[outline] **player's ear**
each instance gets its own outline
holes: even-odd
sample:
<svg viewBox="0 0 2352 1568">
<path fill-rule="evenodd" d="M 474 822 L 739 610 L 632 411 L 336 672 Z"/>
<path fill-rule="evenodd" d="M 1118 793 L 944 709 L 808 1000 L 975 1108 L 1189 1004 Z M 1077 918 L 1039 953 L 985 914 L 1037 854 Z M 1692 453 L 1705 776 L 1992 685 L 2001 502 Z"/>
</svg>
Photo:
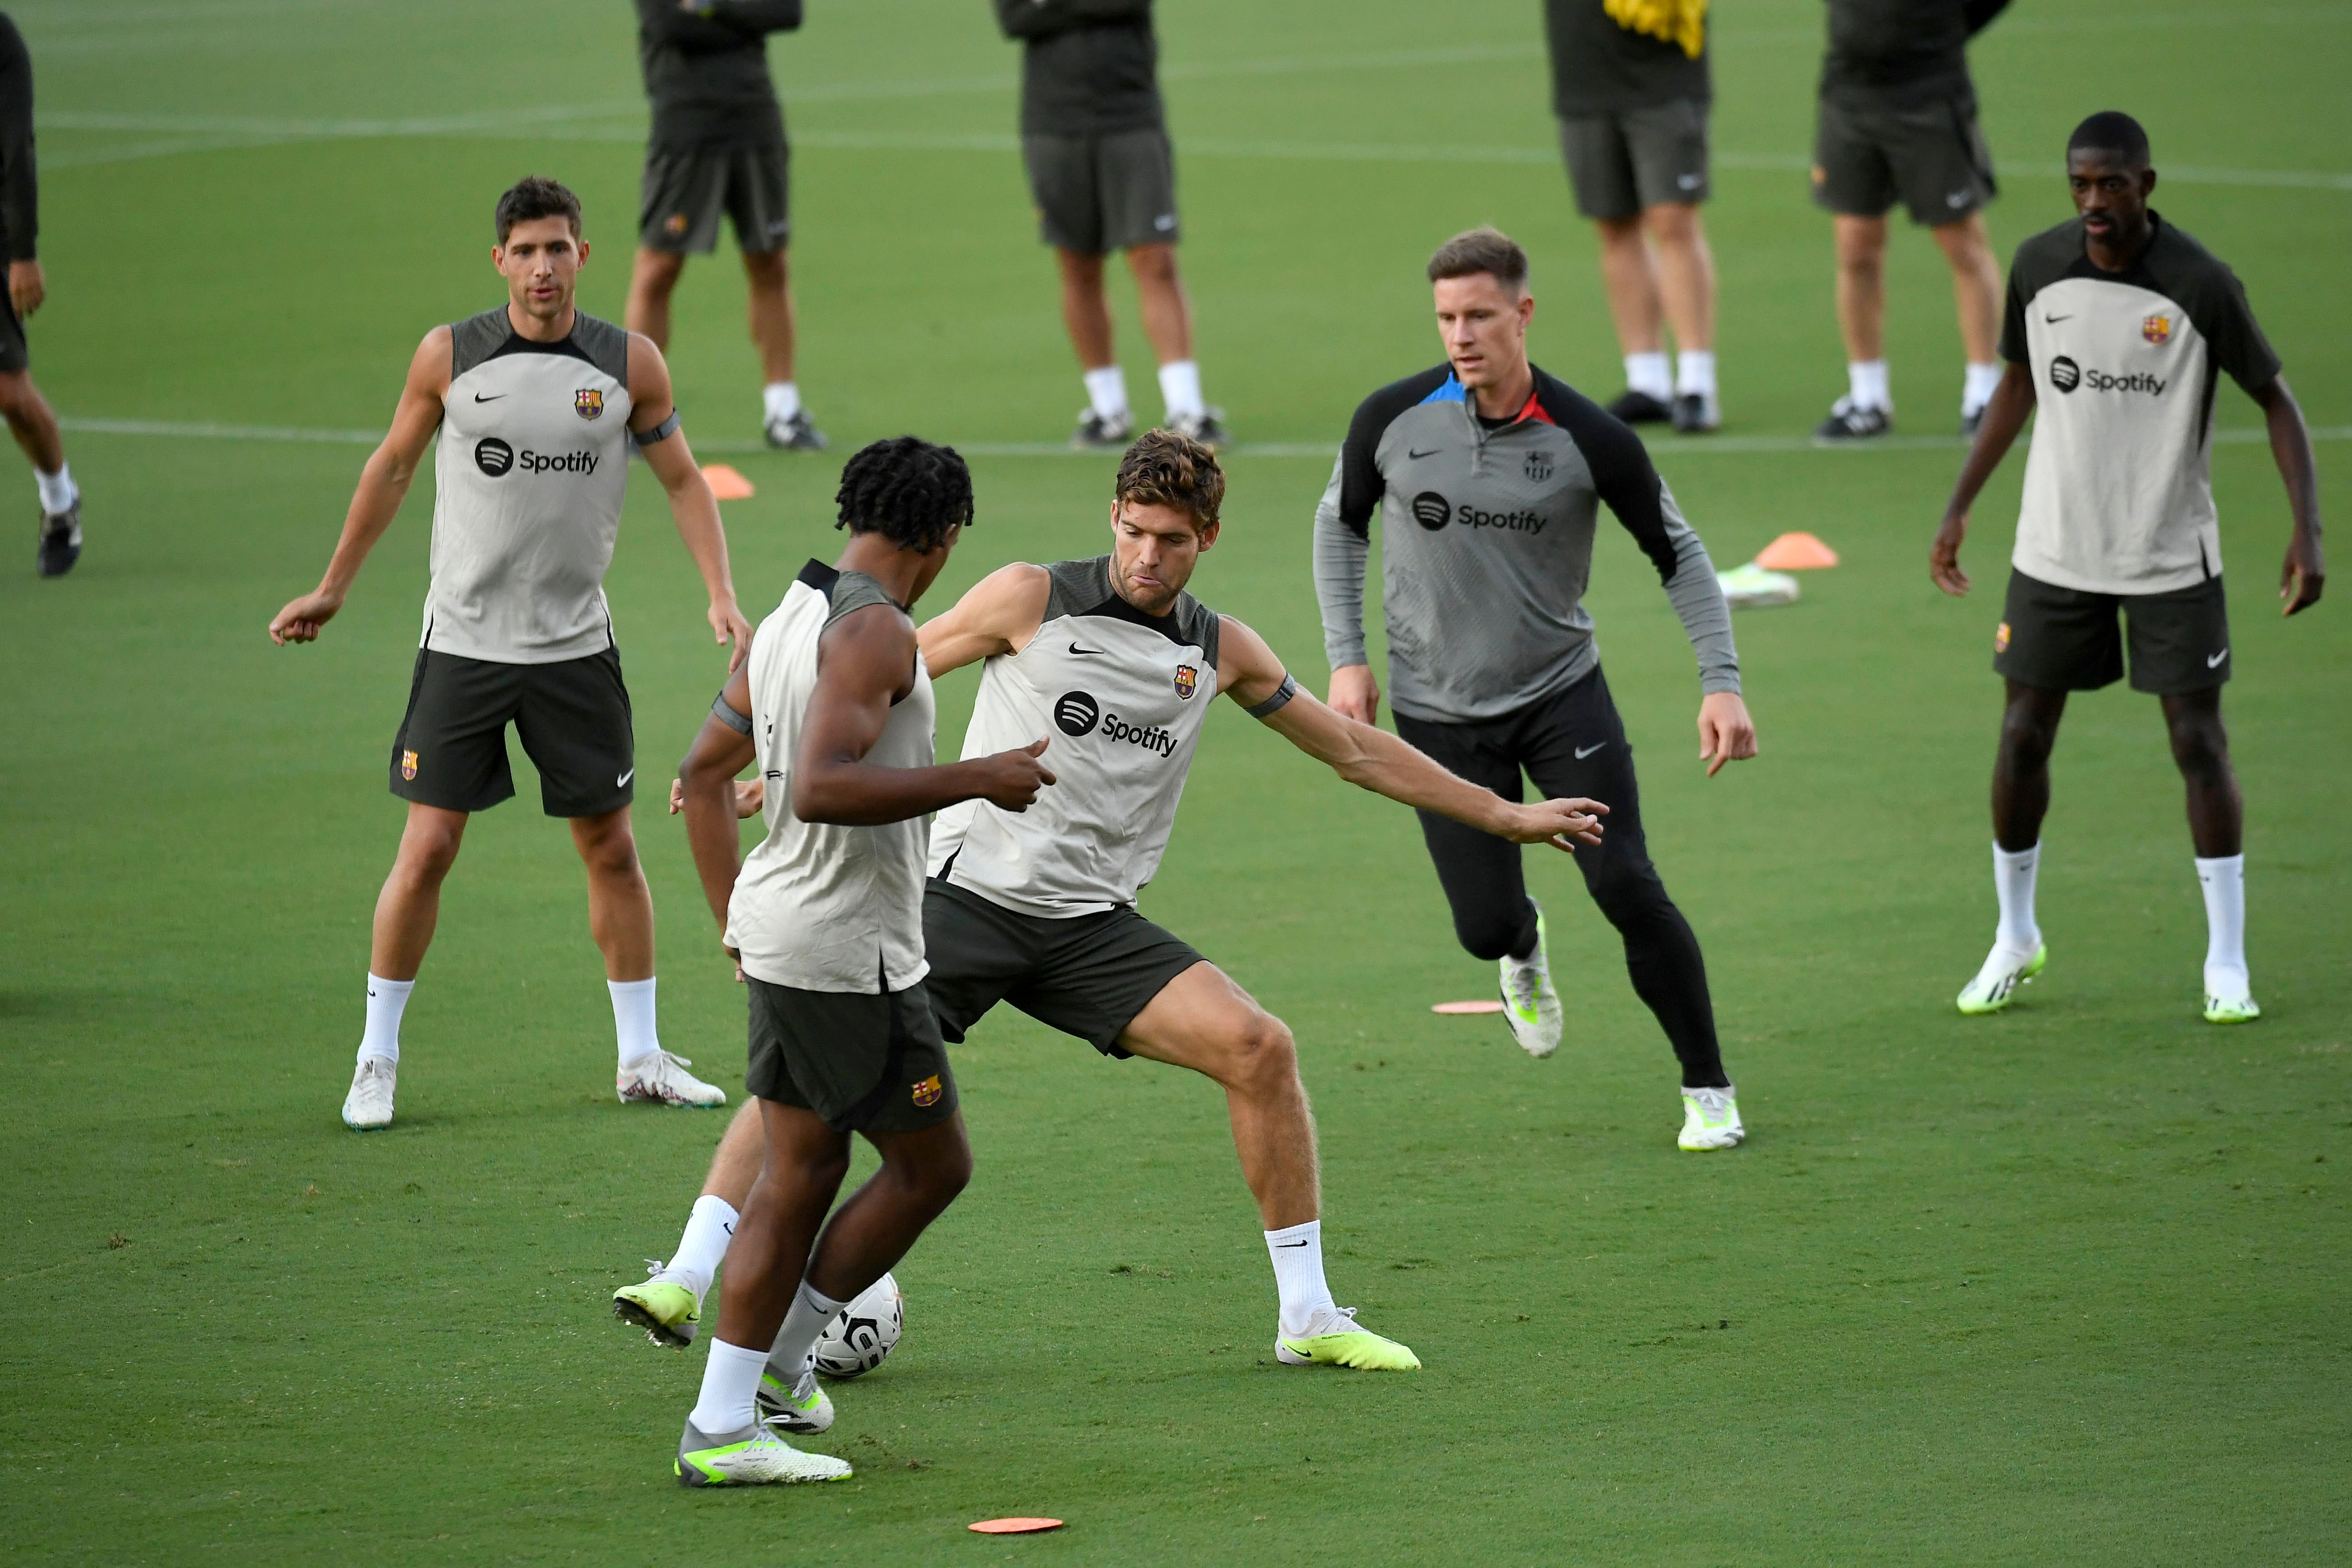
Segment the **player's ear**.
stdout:
<svg viewBox="0 0 2352 1568">
<path fill-rule="evenodd" d="M 1203 553 L 1213 548 L 1221 532 L 1221 519 L 1212 521 L 1197 528 L 1198 550 Z"/>
<path fill-rule="evenodd" d="M 2158 183 L 2157 171 L 2152 167 L 2143 168 L 2140 173 L 2139 187 L 2143 200 L 2152 194 Z"/>
<path fill-rule="evenodd" d="M 575 238 L 578 259 L 576 265 L 584 267 L 589 260 L 590 251 L 589 244 L 584 239 Z"/>
</svg>

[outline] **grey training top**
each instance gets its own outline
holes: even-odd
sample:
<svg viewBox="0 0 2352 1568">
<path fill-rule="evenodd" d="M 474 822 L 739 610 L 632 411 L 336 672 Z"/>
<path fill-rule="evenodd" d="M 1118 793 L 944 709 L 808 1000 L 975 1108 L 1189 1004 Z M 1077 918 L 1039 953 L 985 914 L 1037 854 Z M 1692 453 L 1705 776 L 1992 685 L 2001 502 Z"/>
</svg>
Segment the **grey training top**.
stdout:
<svg viewBox="0 0 2352 1568">
<path fill-rule="evenodd" d="M 1703 542 L 1685 520 L 1639 440 L 1622 423 L 1538 368 L 1532 395 L 1513 420 L 1488 430 L 1448 366 L 1441 365 L 1378 391 L 1359 406 L 1315 520 L 1313 561 L 1331 667 L 1367 664 L 1361 606 L 1372 516 L 1384 514 L 1384 604 L 1391 657 L 1390 702 L 1400 714 L 1433 722 L 1475 722 L 1503 716 L 1551 695 L 1599 666 L 1591 621 L 1580 602 L 1590 572 L 1599 504 L 1605 502 L 1654 565 L 1698 658 L 1704 693 L 1740 690 L 1728 610 Z"/>
</svg>

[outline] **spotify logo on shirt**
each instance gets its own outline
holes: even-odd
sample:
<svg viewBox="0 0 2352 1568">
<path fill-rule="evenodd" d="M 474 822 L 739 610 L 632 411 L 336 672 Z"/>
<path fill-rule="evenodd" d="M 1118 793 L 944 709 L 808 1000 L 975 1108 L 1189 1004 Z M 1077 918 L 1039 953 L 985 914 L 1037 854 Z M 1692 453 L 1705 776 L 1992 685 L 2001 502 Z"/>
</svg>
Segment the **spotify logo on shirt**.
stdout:
<svg viewBox="0 0 2352 1568">
<path fill-rule="evenodd" d="M 510 444 L 496 437 L 488 437 L 478 443 L 474 455 L 478 465 L 486 476 L 496 478 L 504 476 L 513 465 L 515 454 Z"/>
<path fill-rule="evenodd" d="M 1054 716 L 1057 727 L 1071 737 L 1082 737 L 1092 732 L 1100 718 L 1099 706 L 1087 693 L 1073 690 L 1062 695 L 1055 705 Z"/>
</svg>

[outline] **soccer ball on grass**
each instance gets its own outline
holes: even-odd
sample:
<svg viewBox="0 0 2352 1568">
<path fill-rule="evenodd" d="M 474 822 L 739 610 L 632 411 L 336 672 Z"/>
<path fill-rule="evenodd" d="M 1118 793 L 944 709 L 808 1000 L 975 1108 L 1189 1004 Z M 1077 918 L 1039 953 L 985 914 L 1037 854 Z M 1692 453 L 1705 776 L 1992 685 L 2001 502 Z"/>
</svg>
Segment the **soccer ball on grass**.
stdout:
<svg viewBox="0 0 2352 1568">
<path fill-rule="evenodd" d="M 814 1351 L 815 1371 L 830 1379 L 845 1379 L 859 1376 L 877 1368 L 898 1342 L 904 1325 L 904 1301 L 895 1279 L 887 1272 L 847 1304 L 821 1332 Z"/>
</svg>

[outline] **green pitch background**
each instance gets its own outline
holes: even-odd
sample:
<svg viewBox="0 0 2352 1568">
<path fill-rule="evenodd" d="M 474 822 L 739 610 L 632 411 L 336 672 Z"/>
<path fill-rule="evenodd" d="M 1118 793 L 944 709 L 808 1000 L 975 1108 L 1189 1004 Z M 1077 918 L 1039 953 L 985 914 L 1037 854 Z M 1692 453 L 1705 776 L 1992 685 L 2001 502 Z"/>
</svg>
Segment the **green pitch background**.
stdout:
<svg viewBox="0 0 2352 1568">
<path fill-rule="evenodd" d="M 620 0 L 556 7 L 452 0 L 41 0 L 15 6 L 39 69 L 46 262 L 36 373 L 62 411 L 87 495 L 88 557 L 70 580 L 37 582 L 28 525 L 0 571 L 0 1516 L 11 1561 L 203 1563 L 2341 1562 L 2352 1536 L 2343 1311 L 2352 1158 L 2346 865 L 2352 604 L 2282 622 L 2271 595 L 2286 514 L 2252 410 L 2221 392 L 2215 467 L 2241 674 L 2228 706 L 2250 812 L 2251 957 L 2268 1017 L 2226 1033 L 2197 1018 L 2201 910 L 2155 705 L 2119 688 L 2076 701 L 2058 758 L 2042 913 L 2049 975 L 1997 1019 L 1958 1017 L 1950 998 L 1979 960 L 1992 919 L 1983 802 L 1998 688 L 1987 668 L 2020 462 L 1979 514 L 1966 602 L 1930 586 L 1923 556 L 1958 444 L 1948 438 L 1960 373 L 1947 283 L 1932 247 L 1904 231 L 1895 246 L 1891 359 L 1906 440 L 1869 452 L 1805 450 L 1801 436 L 1841 387 L 1824 222 L 1804 177 L 1821 9 L 1806 0 L 1724 5 L 1717 33 L 1725 434 L 1660 463 L 1722 565 L 1805 527 L 1846 563 L 1738 627 L 1764 756 L 1701 779 L 1687 648 L 1650 572 L 1622 536 L 1604 535 L 1592 597 L 1613 683 L 1643 755 L 1653 844 L 1705 945 L 1752 1141 L 1706 1159 L 1678 1154 L 1672 1059 L 1632 995 L 1612 936 L 1557 858 L 1534 870 L 1570 1004 L 1568 1043 L 1536 1064 L 1491 1019 L 1437 1019 L 1427 1005 L 1486 989 L 1452 938 L 1413 822 L 1345 788 L 1234 713 L 1213 724 L 1149 910 L 1194 940 L 1292 1023 L 1317 1097 L 1338 1297 L 1420 1350 L 1411 1377 L 1304 1374 L 1271 1364 L 1274 1306 L 1253 1209 L 1202 1082 L 992 1017 L 959 1055 L 980 1175 L 904 1268 L 908 1337 L 887 1369 L 845 1389 L 829 1447 L 858 1463 L 837 1489 L 688 1496 L 668 1464 L 702 1361 L 645 1344 L 610 1319 L 605 1299 L 672 1241 L 721 1117 L 611 1102 L 609 1012 L 585 933 L 580 873 L 533 794 L 481 819 L 409 1014 L 400 1122 L 355 1138 L 336 1119 L 359 1022 L 368 914 L 398 832 L 383 763 L 404 697 L 429 518 L 417 496 L 321 645 L 275 650 L 262 634 L 283 600 L 316 580 L 372 431 L 427 326 L 497 299 L 488 209 L 528 169 L 583 191 L 596 249 L 583 303 L 617 316 L 642 132 L 630 18 Z M 1162 8 L 1200 360 L 1245 448 L 1232 463 L 1231 526 L 1197 584 L 1320 681 L 1309 510 L 1355 402 L 1436 356 L 1418 267 L 1444 235 L 1480 219 L 1511 229 L 1537 258 L 1539 358 L 1602 395 L 1615 391 L 1589 233 L 1574 219 L 1551 145 L 1537 6 L 1186 0 Z M 943 591 L 1008 559 L 1096 549 L 1110 465 L 1028 454 L 1078 405 L 1012 143 L 1015 61 L 977 0 L 824 5 L 774 52 L 797 139 L 794 265 L 805 329 L 801 375 L 837 450 L 908 428 L 979 452 L 980 522 Z M 2058 152 L 2085 111 L 2118 105 L 2149 125 L 2168 215 L 2230 258 L 2279 347 L 2323 445 L 2327 508 L 2351 504 L 2352 8 L 2024 0 L 1975 53 L 2004 196 L 1990 215 L 2002 248 L 2066 214 Z M 756 453 L 755 371 L 731 256 L 689 269 L 672 350 L 689 433 L 761 494 L 727 510 L 743 602 L 756 616 L 812 553 L 829 555 L 834 461 Z M 692 576 L 641 475 L 611 586 L 649 786 L 685 747 L 721 674 Z M 674 823 L 639 828 L 663 923 L 664 1036 L 734 1090 L 740 1020 Z M 988 1542 L 966 1521 L 1051 1513 L 1058 1537 Z M 298 440 L 170 435 L 155 425 L 280 426 Z M 1131 385 L 1158 406 L 1125 301 Z M 948 683 L 942 732 L 952 741 L 971 682 Z"/>
</svg>

